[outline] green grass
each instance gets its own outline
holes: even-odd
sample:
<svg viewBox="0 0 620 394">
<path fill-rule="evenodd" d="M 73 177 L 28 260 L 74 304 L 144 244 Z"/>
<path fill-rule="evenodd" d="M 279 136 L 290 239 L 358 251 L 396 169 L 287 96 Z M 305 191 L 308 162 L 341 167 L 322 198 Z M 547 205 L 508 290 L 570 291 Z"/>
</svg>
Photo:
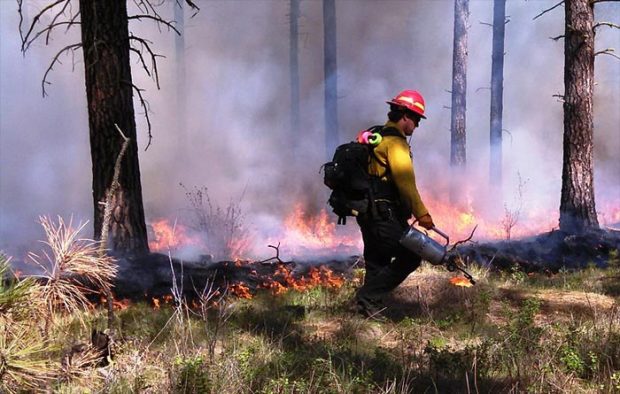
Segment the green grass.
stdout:
<svg viewBox="0 0 620 394">
<path fill-rule="evenodd" d="M 519 275 L 513 272 L 501 273 L 477 272 L 478 284 L 470 288 L 458 288 L 447 284 L 448 273 L 438 270 L 425 268 L 416 273 L 389 302 L 395 313 L 380 321 L 363 318 L 350 310 L 350 299 L 356 290 L 352 284 L 338 289 L 315 288 L 302 293 L 291 291 L 276 297 L 265 290 L 249 300 L 232 298 L 224 299 L 204 313 L 166 305 L 156 310 L 148 303 L 135 303 L 116 314 L 112 363 L 107 366 L 91 366 L 68 380 L 52 374 L 38 385 L 54 392 L 147 393 L 394 393 L 421 392 L 595 392 L 610 393 L 620 391 L 620 313 L 615 305 L 609 308 L 588 296 L 594 292 L 617 303 L 617 295 L 598 284 L 619 276 L 618 267 L 613 266 L 606 270 L 591 268 L 576 272 L 563 272 L 551 277 Z M 50 331 L 50 339 L 55 348 L 66 349 L 78 342 L 87 342 L 91 328 L 103 328 L 106 312 L 92 309 L 79 317 L 68 315 L 54 319 Z M 559 307 L 540 294 L 554 294 L 555 289 L 590 303 L 591 313 L 577 313 Z M 63 351 L 49 348 L 46 354 L 52 371 Z M 36 338 L 37 325 L 22 326 L 30 329 Z M 12 391 L 28 388 L 13 384 Z"/>
</svg>

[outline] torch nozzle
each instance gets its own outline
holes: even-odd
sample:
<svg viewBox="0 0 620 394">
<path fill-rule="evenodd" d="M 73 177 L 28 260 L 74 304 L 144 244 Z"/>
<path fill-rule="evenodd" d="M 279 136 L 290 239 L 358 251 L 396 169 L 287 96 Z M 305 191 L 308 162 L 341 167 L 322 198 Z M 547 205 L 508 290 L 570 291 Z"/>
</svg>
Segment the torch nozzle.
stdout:
<svg viewBox="0 0 620 394">
<path fill-rule="evenodd" d="M 468 279 L 472 285 L 475 285 L 476 281 L 474 280 L 473 276 L 464 269 L 459 262 L 459 256 L 455 255 L 450 255 L 447 260 L 446 267 L 447 270 L 451 272 L 458 271 L 460 271 L 464 276 L 464 277 Z"/>
</svg>

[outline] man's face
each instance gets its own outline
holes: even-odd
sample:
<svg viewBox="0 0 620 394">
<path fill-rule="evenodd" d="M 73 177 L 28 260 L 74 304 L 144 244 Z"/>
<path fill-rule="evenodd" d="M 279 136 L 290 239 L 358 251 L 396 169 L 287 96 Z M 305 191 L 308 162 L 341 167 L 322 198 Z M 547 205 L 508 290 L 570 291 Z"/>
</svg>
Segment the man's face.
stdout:
<svg viewBox="0 0 620 394">
<path fill-rule="evenodd" d="M 403 129 L 404 133 L 408 136 L 411 136 L 416 128 L 419 126 L 420 118 L 418 115 L 412 113 L 408 113 L 404 116 L 405 121 Z"/>
</svg>

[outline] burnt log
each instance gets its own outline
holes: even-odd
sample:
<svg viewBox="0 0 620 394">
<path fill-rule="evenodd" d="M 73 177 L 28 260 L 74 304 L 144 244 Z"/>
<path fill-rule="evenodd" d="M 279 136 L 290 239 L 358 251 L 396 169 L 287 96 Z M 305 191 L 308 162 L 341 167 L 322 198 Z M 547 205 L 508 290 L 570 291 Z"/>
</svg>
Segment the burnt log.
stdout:
<svg viewBox="0 0 620 394">
<path fill-rule="evenodd" d="M 569 269 L 581 269 L 593 264 L 598 267 L 605 268 L 613 254 L 620 250 L 620 231 L 610 230 L 593 230 L 578 234 L 574 234 L 557 230 L 524 239 L 465 245 L 458 247 L 458 253 L 470 262 L 503 270 L 510 269 L 517 265 L 527 272 L 551 271 L 556 272 L 562 268 Z"/>
<path fill-rule="evenodd" d="M 338 260 L 285 262 L 278 261 L 271 264 L 265 264 L 259 261 L 246 261 L 240 262 L 226 261 L 214 262 L 207 258 L 200 261 L 189 261 L 176 259 L 162 254 L 153 253 L 133 258 L 122 257 L 118 259 L 118 271 L 113 291 L 116 298 L 121 299 L 140 300 L 163 297 L 172 294 L 174 286 L 185 299 L 196 299 L 205 289 L 218 290 L 222 295 L 232 284 L 242 284 L 252 292 L 264 286 L 265 283 L 276 281 L 286 288 L 287 284 L 278 272 L 279 267 L 285 266 L 292 278 L 300 278 L 308 275 L 313 268 L 324 266 L 330 269 L 337 276 L 348 277 L 358 260 L 357 256 L 353 256 L 347 259 Z"/>
</svg>

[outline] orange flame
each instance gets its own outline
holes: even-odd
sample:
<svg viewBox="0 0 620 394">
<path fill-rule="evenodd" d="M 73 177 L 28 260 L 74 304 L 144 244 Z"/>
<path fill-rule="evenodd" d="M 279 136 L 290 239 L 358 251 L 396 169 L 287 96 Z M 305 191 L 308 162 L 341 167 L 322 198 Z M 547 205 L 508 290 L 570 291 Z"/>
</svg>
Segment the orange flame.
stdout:
<svg viewBox="0 0 620 394">
<path fill-rule="evenodd" d="M 175 249 L 180 246 L 199 245 L 200 243 L 199 239 L 194 236 L 190 236 L 186 227 L 175 222 L 175 223 L 171 225 L 168 219 L 160 219 L 151 223 L 153 234 L 153 239 L 149 241 L 149 248 L 153 251 L 163 252 Z"/>
<path fill-rule="evenodd" d="M 473 285 L 470 281 L 470 280 L 464 277 L 458 276 L 454 277 L 452 277 L 449 281 L 452 285 L 462 287 L 472 287 Z"/>
<path fill-rule="evenodd" d="M 309 270 L 306 276 L 303 275 L 298 278 L 293 277 L 291 270 L 288 267 L 281 265 L 277 269 L 274 275 L 275 280 L 264 281 L 260 286 L 271 291 L 275 295 L 283 294 L 289 290 L 294 290 L 300 292 L 306 291 L 312 288 L 320 286 L 333 289 L 341 287 L 345 281 L 344 277 L 339 276 L 325 266 L 313 267 Z"/>
<path fill-rule="evenodd" d="M 295 205 L 291 213 L 285 218 L 284 223 L 285 232 L 280 239 L 275 240 L 283 245 L 295 255 L 302 253 L 323 254 L 333 254 L 337 253 L 352 254 L 359 253 L 362 247 L 360 236 L 356 226 L 341 226 L 337 229 L 333 215 L 327 213 L 326 209 L 321 209 L 315 216 L 306 211 L 301 203 Z M 352 232 L 352 234 L 345 234 L 346 231 Z"/>
<path fill-rule="evenodd" d="M 546 212 L 523 208 L 518 211 L 505 211 L 495 217 L 490 218 L 476 212 L 471 201 L 468 201 L 463 208 L 440 200 L 430 200 L 427 205 L 437 227 L 450 235 L 451 242 L 468 238 L 475 226 L 478 226 L 474 235 L 474 239 L 503 239 L 524 237 L 541 233 L 552 230 L 558 223 L 558 218 Z"/>
<path fill-rule="evenodd" d="M 239 298 L 250 299 L 254 298 L 250 291 L 250 289 L 242 282 L 238 282 L 240 283 L 233 284 L 229 286 L 228 291 L 232 294 L 238 297 Z"/>
<path fill-rule="evenodd" d="M 127 309 L 131 305 L 131 301 L 127 299 L 117 300 L 113 297 L 112 300 L 112 304 L 113 310 L 120 311 Z M 103 305 L 107 305 L 107 298 L 104 296 L 100 296 L 100 304 Z"/>
<path fill-rule="evenodd" d="M 172 294 L 166 294 L 160 298 L 154 297 L 151 299 L 152 305 L 153 303 L 153 308 L 157 310 L 161 308 L 162 303 L 166 305 L 169 305 L 173 303 L 174 298 Z"/>
</svg>

